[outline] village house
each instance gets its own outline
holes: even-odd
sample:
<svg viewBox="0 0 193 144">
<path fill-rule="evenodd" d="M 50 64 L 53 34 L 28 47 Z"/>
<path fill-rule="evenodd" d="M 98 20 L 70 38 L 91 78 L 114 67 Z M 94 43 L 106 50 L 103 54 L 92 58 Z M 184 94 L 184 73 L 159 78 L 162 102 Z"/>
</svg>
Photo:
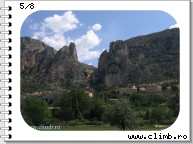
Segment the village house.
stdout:
<svg viewBox="0 0 193 144">
<path fill-rule="evenodd" d="M 136 86 L 132 86 L 131 88 L 126 87 L 128 88 L 122 88 L 118 89 L 118 94 L 121 95 L 125 95 L 135 93 L 137 92 L 137 90 Z"/>
<path fill-rule="evenodd" d="M 42 96 L 42 92 L 35 92 L 33 93 L 27 93 L 25 94 L 29 97 L 41 97 Z"/>
<path fill-rule="evenodd" d="M 158 92 L 162 91 L 162 86 L 157 84 L 151 84 L 147 86 L 147 92 L 150 93 Z"/>
<path fill-rule="evenodd" d="M 149 93 L 153 93 L 162 91 L 162 87 L 161 84 L 163 83 L 159 82 L 161 83 L 146 84 L 143 84 L 139 86 L 141 87 L 140 90 L 141 91 Z"/>
<path fill-rule="evenodd" d="M 85 93 L 88 95 L 86 96 L 93 97 L 93 93 L 89 91 L 85 91 Z"/>
<path fill-rule="evenodd" d="M 139 90 L 141 92 L 146 92 L 148 90 L 146 88 L 142 87 L 140 87 Z"/>
<path fill-rule="evenodd" d="M 64 91 L 65 90 L 54 90 L 52 91 L 47 91 L 37 92 L 31 93 L 27 93 L 26 96 L 21 96 L 24 98 L 28 97 L 39 98 L 49 103 L 56 103 L 60 102 L 61 99 L 63 95 Z M 90 97 L 93 97 L 93 92 L 89 91 L 85 91 L 86 95 Z"/>
<path fill-rule="evenodd" d="M 43 91 L 41 92 L 27 93 L 26 96 L 29 97 L 39 98 L 49 103 L 52 102 L 59 102 L 62 96 L 63 96 L 63 92 L 65 91 L 62 90 L 56 90 L 52 91 Z"/>
</svg>

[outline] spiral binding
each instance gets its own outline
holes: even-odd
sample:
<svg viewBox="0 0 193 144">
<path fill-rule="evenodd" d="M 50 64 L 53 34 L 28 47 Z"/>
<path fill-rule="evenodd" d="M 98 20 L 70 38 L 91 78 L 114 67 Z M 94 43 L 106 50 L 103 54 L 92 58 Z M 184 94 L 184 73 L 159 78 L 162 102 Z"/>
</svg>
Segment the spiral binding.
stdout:
<svg viewBox="0 0 193 144">
<path fill-rule="evenodd" d="M 9 43 L 13 42 L 12 41 L 11 37 L 6 39 L 0 39 L 0 42 Z M 8 108 L 12 106 L 12 103 L 10 102 L 6 102 L 8 103 L 0 103 L 0 106 L 8 107 Z M 0 31 L 0 34 L 7 35 L 9 35 L 8 36 L 12 34 L 12 31 L 10 30 L 6 31 Z M 11 11 L 12 9 L 12 7 L 10 6 L 6 7 L 0 7 L 0 10 L 7 11 Z M 6 119 L 0 119 L 0 122 L 7 123 L 11 123 L 12 121 L 12 119 L 10 118 Z M 6 127 L 0 127 L 0 130 L 7 131 L 11 131 L 12 129 L 12 127 L 10 126 Z M 0 18 L 9 19 L 13 18 L 12 17 L 12 15 L 10 14 L 6 15 L 0 15 Z M 0 26 L 9 27 L 13 26 L 12 25 L 12 23 L 10 22 L 6 23 L 0 23 Z M 9 59 L 13 58 L 12 57 L 12 55 L 10 54 L 6 55 L 0 55 L 0 58 Z M 0 74 L 9 75 L 13 74 L 12 73 L 12 71 L 10 70 L 6 71 L 0 71 Z M 12 79 L 10 78 L 6 79 L 0 79 L 0 82 L 9 83 L 13 82 L 12 81 Z M 0 90 L 9 91 L 13 90 L 12 89 L 12 87 L 10 86 L 6 87 L 0 87 Z M 0 98 L 9 99 L 13 98 L 12 97 L 12 95 L 10 94 L 6 95 L 0 95 Z M 9 115 L 13 114 L 12 113 L 12 111 L 10 110 L 6 111 L 0 111 L 0 114 Z M 12 47 L 10 46 L 6 47 L 0 47 L 1 50 L 7 51 L 11 51 L 12 49 Z M 12 63 L 10 62 L 6 63 L 0 63 L 0 66 L 11 67 L 12 65 Z M 1 138 L 6 138 L 11 139 L 12 137 L 12 135 L 10 134 L 6 135 L 0 135 Z"/>
</svg>

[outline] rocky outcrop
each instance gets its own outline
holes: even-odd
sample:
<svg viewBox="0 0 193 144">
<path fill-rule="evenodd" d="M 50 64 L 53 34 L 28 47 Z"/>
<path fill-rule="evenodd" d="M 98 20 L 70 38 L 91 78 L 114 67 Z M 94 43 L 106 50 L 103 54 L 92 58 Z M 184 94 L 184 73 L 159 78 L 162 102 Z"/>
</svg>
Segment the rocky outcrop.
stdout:
<svg viewBox="0 0 193 144">
<path fill-rule="evenodd" d="M 57 53 L 55 57 L 55 60 L 71 61 L 78 62 L 78 60 L 76 48 L 75 44 L 71 42 L 69 46 L 63 46 Z"/>
<path fill-rule="evenodd" d="M 21 71 L 27 73 L 32 72 L 36 72 L 45 71 L 45 66 L 49 64 L 56 54 L 57 52 L 55 49 L 42 42 L 38 40 L 32 39 L 28 37 L 23 37 L 25 38 L 21 38 Z M 33 68 L 36 67 L 36 69 Z"/>
<path fill-rule="evenodd" d="M 44 87 L 55 88 L 71 88 L 76 87 L 89 88 L 89 81 L 90 77 L 94 71 L 95 67 L 87 65 L 79 62 L 78 59 L 77 54 L 76 47 L 74 43 L 70 43 L 70 44 L 71 45 L 62 47 L 59 51 L 57 51 L 53 48 L 38 40 L 35 40 L 28 37 L 25 37 L 21 38 L 21 80 L 22 84 L 28 85 L 29 84 L 38 84 L 46 86 Z"/>
<path fill-rule="evenodd" d="M 132 83 L 138 83 L 136 84 L 154 82 L 163 80 L 179 78 L 179 28 L 174 28 L 176 29 L 165 30 L 161 32 L 156 33 L 144 36 L 141 36 L 129 39 L 130 40 L 111 42 L 109 52 L 105 51 L 100 56 L 98 65 L 98 69 L 95 73 L 95 84 L 98 84 L 97 87 L 101 87 L 126 86 Z"/>
<path fill-rule="evenodd" d="M 178 27 L 173 29 L 170 29 L 144 36 L 140 36 L 123 41 L 122 39 L 112 43 L 111 41 L 109 51 L 106 50 L 102 52 L 99 59 L 98 68 L 84 64 L 79 62 L 77 55 L 76 46 L 73 42 L 68 46 L 64 46 L 58 51 L 44 43 L 43 42 L 26 37 L 21 38 L 21 83 L 24 87 L 31 83 L 31 86 L 38 85 L 45 87 L 56 89 L 58 87 L 64 89 L 68 89 L 76 87 L 99 89 L 102 87 L 121 87 L 128 86 L 128 84 L 134 84 L 149 83 L 172 79 L 179 79 L 179 31 Z"/>
</svg>

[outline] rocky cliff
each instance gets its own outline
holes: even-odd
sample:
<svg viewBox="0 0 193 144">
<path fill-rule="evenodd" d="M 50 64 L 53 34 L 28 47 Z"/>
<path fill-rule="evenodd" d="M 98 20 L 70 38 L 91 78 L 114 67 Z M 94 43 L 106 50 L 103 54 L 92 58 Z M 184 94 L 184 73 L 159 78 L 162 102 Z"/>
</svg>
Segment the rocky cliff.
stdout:
<svg viewBox="0 0 193 144">
<path fill-rule="evenodd" d="M 24 87 L 28 85 L 38 85 L 43 86 L 49 88 L 71 88 L 76 87 L 89 88 L 89 82 L 90 76 L 94 71 L 95 67 L 87 65 L 79 62 L 78 59 L 77 54 L 76 47 L 74 43 L 70 43 L 70 44 L 71 45 L 62 47 L 59 51 L 57 51 L 53 48 L 42 42 L 38 40 L 32 39 L 28 37 L 25 37 L 21 38 L 21 82 Z"/>
<path fill-rule="evenodd" d="M 21 83 L 23 87 L 30 85 L 30 87 L 35 85 L 45 87 L 54 88 L 67 88 L 67 89 L 75 87 L 99 89 L 102 87 L 115 87 L 113 86 L 123 87 L 132 84 L 150 83 L 160 81 L 172 79 L 179 79 L 179 28 L 175 28 L 166 30 L 148 35 L 135 37 L 124 41 L 120 40 L 110 43 L 109 51 L 103 51 L 99 59 L 98 68 L 84 64 L 79 62 L 77 55 L 76 46 L 73 42 L 68 46 L 64 46 L 58 51 L 44 43 L 40 41 L 26 37 L 21 38 Z"/>
<path fill-rule="evenodd" d="M 95 80 L 94 82 L 97 87 L 106 87 L 121 86 L 125 86 L 132 83 L 138 83 L 136 84 L 145 83 L 160 81 L 170 79 L 179 79 L 179 28 L 174 28 L 176 29 L 165 30 L 161 32 L 155 33 L 149 35 L 132 38 L 124 41 L 120 40 L 110 43 L 110 47 L 109 52 L 103 51 L 99 59 L 98 68 L 95 72 Z"/>
</svg>

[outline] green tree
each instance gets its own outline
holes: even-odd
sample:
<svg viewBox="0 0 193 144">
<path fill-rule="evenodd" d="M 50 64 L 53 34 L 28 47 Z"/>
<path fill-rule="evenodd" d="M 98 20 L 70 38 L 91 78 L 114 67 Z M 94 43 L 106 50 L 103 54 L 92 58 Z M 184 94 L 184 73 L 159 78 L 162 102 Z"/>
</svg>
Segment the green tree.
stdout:
<svg viewBox="0 0 193 144">
<path fill-rule="evenodd" d="M 90 111 L 90 119 L 94 120 L 93 119 L 100 121 L 103 119 L 101 119 L 102 117 L 103 112 L 104 114 L 106 103 L 104 101 L 98 98 L 93 98 L 92 103 L 93 105 Z"/>
<path fill-rule="evenodd" d="M 168 86 L 170 86 L 166 83 L 163 83 L 162 86 L 162 90 L 165 91 L 166 91 Z"/>
<path fill-rule="evenodd" d="M 64 92 L 64 94 L 60 102 L 60 106 L 62 111 L 63 119 L 64 120 L 68 120 L 81 119 L 89 117 L 90 110 L 92 106 L 91 103 L 91 98 L 87 96 L 83 90 L 77 89 L 73 89 L 75 90 L 72 90 Z"/>
<path fill-rule="evenodd" d="M 156 123 L 158 127 L 159 130 L 159 128 L 160 122 L 165 118 L 163 112 L 163 110 L 161 108 L 157 107 L 158 108 L 154 108 L 151 113 L 151 117 Z"/>
<path fill-rule="evenodd" d="M 151 101 L 151 106 L 156 106 L 157 108 L 157 105 L 162 104 L 166 102 L 167 102 L 167 100 L 169 97 L 170 96 L 166 93 L 159 93 L 151 95 L 150 94 L 149 99 L 150 103 Z"/>
<path fill-rule="evenodd" d="M 53 108 L 51 112 L 52 114 L 52 118 L 59 120 L 63 120 L 63 116 L 62 115 L 63 113 L 61 109 L 54 108 L 54 110 Z"/>
<path fill-rule="evenodd" d="M 51 113 L 49 109 L 48 108 L 47 103 L 42 100 L 41 100 L 37 98 L 24 98 L 26 99 L 22 99 L 21 104 L 21 112 L 23 117 L 27 124 L 33 126 L 33 125 L 37 126 L 41 125 L 45 125 L 49 123 L 50 123 L 51 119 Z"/>
<path fill-rule="evenodd" d="M 177 85 L 172 85 L 171 88 L 172 91 L 177 92 L 179 91 L 179 89 Z"/>
<path fill-rule="evenodd" d="M 145 95 L 147 94 L 139 93 L 134 93 L 130 95 L 129 100 L 131 101 L 132 105 L 136 106 L 134 107 L 143 106 L 148 106 L 150 102 L 149 100 L 149 96 Z"/>
<path fill-rule="evenodd" d="M 99 95 L 97 96 L 106 102 L 108 102 L 109 99 L 114 98 L 115 98 L 116 95 L 111 93 L 110 91 L 104 90 L 106 91 L 102 91 L 98 94 Z"/>
<path fill-rule="evenodd" d="M 151 114 L 151 119 L 154 120 L 154 123 L 155 121 L 158 127 L 158 130 L 160 128 L 160 124 L 167 120 L 168 121 L 172 120 L 171 119 L 171 110 L 167 107 L 162 107 L 158 106 L 158 107 L 152 109 Z"/>
<path fill-rule="evenodd" d="M 125 130 L 126 128 L 133 129 L 135 125 L 134 121 L 134 117 L 133 112 L 130 107 L 129 104 L 129 102 L 125 100 L 126 101 L 118 101 L 114 104 L 108 105 L 103 115 L 103 119 L 107 122 L 108 122 L 112 125 L 115 125 L 122 130 Z"/>
<path fill-rule="evenodd" d="M 173 111 L 173 116 L 176 117 L 178 116 L 179 112 L 179 92 L 176 92 L 176 94 L 170 97 L 167 103 L 168 107 Z"/>
<path fill-rule="evenodd" d="M 61 111 L 62 115 L 62 119 L 65 120 L 69 120 L 73 119 L 74 115 L 72 108 L 72 98 L 69 94 L 69 92 L 64 92 L 64 94 L 62 98 L 61 97 L 60 106 L 62 113 Z"/>
</svg>

